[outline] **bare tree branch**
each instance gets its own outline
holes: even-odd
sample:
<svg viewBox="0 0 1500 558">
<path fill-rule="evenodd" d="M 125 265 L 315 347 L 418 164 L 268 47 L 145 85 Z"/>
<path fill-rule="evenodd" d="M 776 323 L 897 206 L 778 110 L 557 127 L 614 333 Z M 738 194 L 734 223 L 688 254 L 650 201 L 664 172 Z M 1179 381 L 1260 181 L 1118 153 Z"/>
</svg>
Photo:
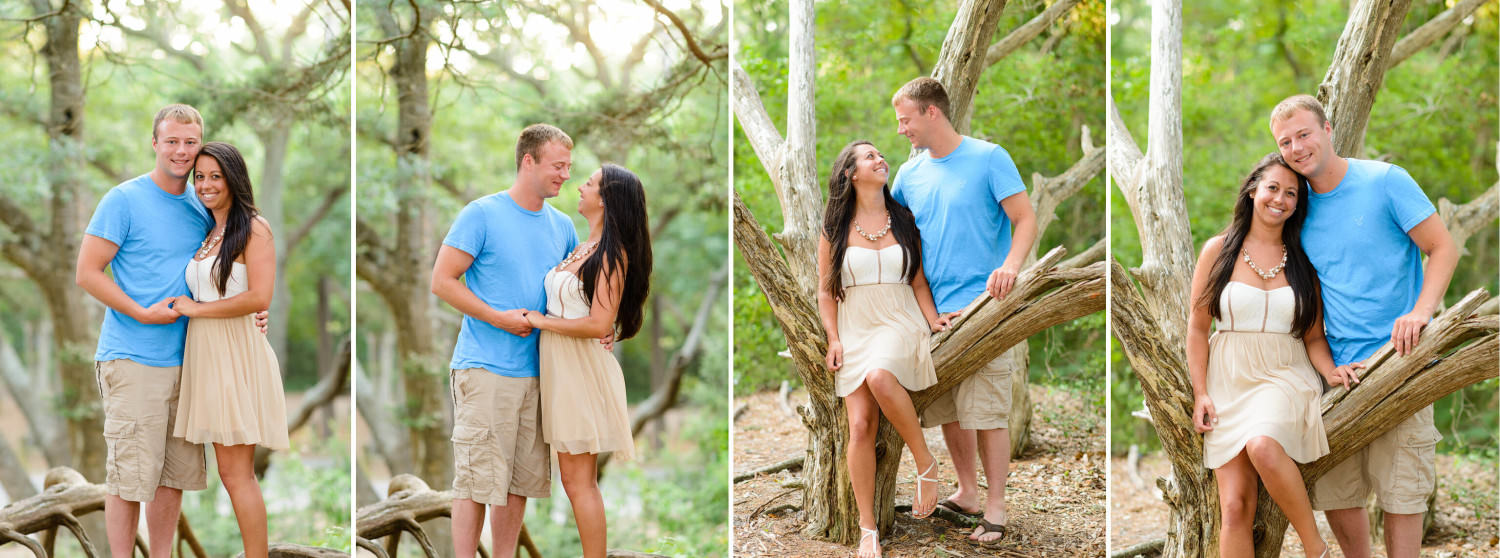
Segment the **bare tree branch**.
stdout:
<svg viewBox="0 0 1500 558">
<path fill-rule="evenodd" d="M 729 57 L 726 49 L 721 49 L 711 53 L 705 53 L 683 20 L 656 0 L 642 0 L 656 11 L 669 19 L 682 35 L 687 46 L 692 55 L 711 69 L 715 66 L 713 61 Z"/>
<path fill-rule="evenodd" d="M 347 183 L 343 183 L 326 192 L 322 202 L 313 212 L 287 239 L 285 245 L 285 251 L 289 257 L 317 224 L 330 212 L 337 202 L 343 199 L 349 188 Z"/>
<path fill-rule="evenodd" d="M 1432 44 L 1460 24 L 1463 20 L 1471 15 L 1482 5 L 1489 0 L 1461 0 L 1452 7 L 1442 12 L 1424 24 L 1400 39 L 1392 48 L 1387 68 L 1395 67 L 1416 53 Z"/>
<path fill-rule="evenodd" d="M 1012 31 L 999 41 L 991 45 L 986 52 L 984 66 L 990 66 L 996 63 L 1036 37 L 1079 3 L 1082 0 L 1060 0 L 1046 8 L 1043 12 Z"/>
</svg>

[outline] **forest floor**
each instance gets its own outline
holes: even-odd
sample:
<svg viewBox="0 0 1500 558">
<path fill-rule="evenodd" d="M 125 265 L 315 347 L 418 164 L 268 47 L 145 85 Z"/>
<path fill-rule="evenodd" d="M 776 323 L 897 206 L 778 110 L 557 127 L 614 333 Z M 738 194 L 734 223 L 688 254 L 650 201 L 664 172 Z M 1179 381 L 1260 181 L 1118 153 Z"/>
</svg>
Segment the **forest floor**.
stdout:
<svg viewBox="0 0 1500 558">
<path fill-rule="evenodd" d="M 1470 556 L 1495 556 L 1497 547 L 1496 462 L 1439 454 L 1437 458 L 1439 485 L 1435 521 L 1422 543 L 1421 556 L 1439 558 Z M 1170 462 L 1159 453 L 1141 457 L 1135 476 L 1131 474 L 1127 458 L 1112 458 L 1111 481 L 1111 517 L 1113 548 L 1119 549 L 1163 537 L 1168 524 L 1168 507 L 1157 495 L 1155 479 L 1170 474 Z M 1300 540 L 1289 528 L 1283 543 L 1283 554 L 1302 556 Z M 1333 541 L 1333 536 L 1322 514 L 1315 514 L 1321 532 L 1327 541 Z M 1383 543 L 1374 549 L 1377 556 L 1383 556 Z M 1342 553 L 1335 549 L 1331 556 L 1341 557 Z"/>
<path fill-rule="evenodd" d="M 1045 386 L 1031 385 L 1034 414 L 1030 444 L 1020 458 L 1011 460 L 1007 488 L 1009 530 L 998 547 L 988 548 L 965 539 L 971 528 L 937 518 L 915 519 L 908 513 L 896 513 L 896 524 L 882 541 L 886 557 L 1051 556 L 1103 556 L 1105 552 L 1105 503 L 1104 410 L 1093 406 L 1084 395 Z M 852 557 L 854 548 L 802 536 L 801 490 L 784 489 L 781 483 L 799 476 L 800 471 L 761 475 L 735 485 L 732 493 L 734 521 L 733 554 L 738 557 Z M 744 406 L 733 426 L 735 475 L 802 455 L 806 447 L 806 431 L 799 419 L 783 410 L 774 391 L 737 398 L 736 409 Z M 950 484 L 942 489 L 944 497 L 953 490 L 954 471 L 938 427 L 924 431 L 929 447 L 939 460 L 938 476 Z M 909 505 L 914 494 L 915 465 L 909 451 L 903 451 L 896 499 L 897 505 Z M 793 406 L 806 402 L 806 394 L 798 390 L 789 397 Z M 768 512 L 788 503 L 797 509 Z"/>
</svg>

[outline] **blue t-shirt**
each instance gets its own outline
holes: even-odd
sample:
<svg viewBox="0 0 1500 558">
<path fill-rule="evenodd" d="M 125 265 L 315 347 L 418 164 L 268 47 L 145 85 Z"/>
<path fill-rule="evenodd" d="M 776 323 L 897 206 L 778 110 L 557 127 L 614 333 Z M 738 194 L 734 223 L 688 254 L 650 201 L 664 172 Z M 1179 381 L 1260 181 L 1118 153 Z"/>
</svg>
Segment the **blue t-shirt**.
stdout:
<svg viewBox="0 0 1500 558">
<path fill-rule="evenodd" d="M 1423 273 L 1420 249 L 1407 234 L 1410 230 L 1435 212 L 1434 206 L 1410 175 L 1402 168 L 1379 161 L 1348 159 L 1349 169 L 1338 186 L 1327 193 L 1311 195 L 1301 242 L 1321 281 L 1326 336 L 1337 366 L 1366 359 L 1389 340 L 1394 321 L 1414 307 L 1422 287 Z"/>
<path fill-rule="evenodd" d="M 923 267 L 939 313 L 960 311 L 983 292 L 989 275 L 1003 264 L 1010 250 L 1012 237 L 1010 219 L 1000 205 L 1001 200 L 1026 190 L 1018 171 L 1007 151 L 996 144 L 965 136 L 959 146 L 945 158 L 933 158 L 927 150 L 902 165 L 893 182 L 892 194 L 895 200 L 912 211 L 921 236 Z"/>
<path fill-rule="evenodd" d="M 196 197 L 193 186 L 189 183 L 181 195 L 172 195 L 163 190 L 146 174 L 117 185 L 107 192 L 99 202 L 85 233 L 115 243 L 119 249 L 109 264 L 115 283 L 135 302 L 146 308 L 166 298 L 190 294 L 185 277 L 185 268 L 211 226 L 211 218 Z M 170 324 L 144 324 L 108 307 L 101 329 L 94 359 L 100 361 L 127 359 L 149 366 L 181 366 L 187 321 L 185 316 Z"/>
<path fill-rule="evenodd" d="M 546 311 L 546 295 L 543 283 L 547 271 L 561 261 L 579 243 L 570 218 L 546 203 L 540 211 L 529 211 L 518 205 L 505 191 L 471 201 L 459 214 L 443 242 L 474 257 L 473 262 L 464 275 L 467 286 L 482 302 L 498 310 L 524 309 Z M 539 376 L 538 331 L 524 337 L 517 336 L 483 321 L 465 314 L 450 365 L 452 369 L 480 368 L 507 377 L 535 377 Z"/>
</svg>

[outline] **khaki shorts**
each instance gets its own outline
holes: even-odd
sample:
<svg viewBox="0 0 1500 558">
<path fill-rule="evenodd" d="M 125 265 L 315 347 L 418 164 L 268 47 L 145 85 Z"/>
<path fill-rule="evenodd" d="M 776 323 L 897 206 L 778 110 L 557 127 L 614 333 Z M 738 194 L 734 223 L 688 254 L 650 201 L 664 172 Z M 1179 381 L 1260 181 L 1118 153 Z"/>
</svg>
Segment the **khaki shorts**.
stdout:
<svg viewBox="0 0 1500 558">
<path fill-rule="evenodd" d="M 537 377 L 519 378 L 502 376 L 480 368 L 451 371 L 450 383 L 455 415 L 453 434 L 455 473 L 453 485 L 454 497 L 490 505 L 507 505 L 507 493 L 532 498 L 550 497 L 551 465 L 549 448 L 542 438 L 539 381 Z"/>
<path fill-rule="evenodd" d="M 1357 453 L 1336 466 L 1316 482 L 1311 496 L 1314 509 L 1321 511 L 1364 507 L 1372 490 L 1377 495 L 1379 505 L 1384 512 L 1395 514 L 1417 514 L 1426 512 L 1428 498 L 1435 486 L 1435 445 L 1442 437 L 1433 424 L 1433 406 L 1428 406 L 1379 437 Z"/>
<path fill-rule="evenodd" d="M 1008 417 L 1011 405 L 1010 370 L 1002 354 L 947 393 L 941 396 L 923 411 L 921 418 L 921 427 L 928 428 L 958 421 L 963 429 L 982 430 L 1004 429 L 1008 427 Z"/>
<path fill-rule="evenodd" d="M 96 381 L 101 397 L 104 414 L 104 432 L 107 448 L 105 487 L 108 493 L 133 502 L 150 502 L 159 486 L 188 490 L 206 489 L 206 461 L 203 447 L 172 436 L 177 407 L 181 366 L 153 367 L 125 359 L 96 362 Z"/>
</svg>

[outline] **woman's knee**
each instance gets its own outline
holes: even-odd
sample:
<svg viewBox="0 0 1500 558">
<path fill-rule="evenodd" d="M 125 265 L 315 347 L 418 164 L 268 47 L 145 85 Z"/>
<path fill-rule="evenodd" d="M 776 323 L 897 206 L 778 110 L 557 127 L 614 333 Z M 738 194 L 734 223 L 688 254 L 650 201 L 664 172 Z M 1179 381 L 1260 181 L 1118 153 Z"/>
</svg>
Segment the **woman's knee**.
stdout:
<svg viewBox="0 0 1500 558">
<path fill-rule="evenodd" d="M 1284 449 L 1276 439 L 1265 436 L 1257 436 L 1247 441 L 1245 448 L 1246 453 L 1250 460 L 1259 467 L 1268 464 L 1272 463 L 1286 455 Z"/>
<path fill-rule="evenodd" d="M 849 420 L 850 438 L 851 444 L 868 441 L 873 441 L 878 426 L 879 414 L 871 414 L 874 415 L 851 416 Z"/>
<path fill-rule="evenodd" d="M 1221 516 L 1223 524 L 1228 527 L 1238 527 L 1253 524 L 1256 504 L 1255 497 L 1251 496 L 1221 494 L 1220 500 Z"/>
<path fill-rule="evenodd" d="M 900 388 L 899 382 L 890 371 L 882 369 L 872 369 L 865 374 L 865 381 L 871 390 L 884 393 L 891 389 Z"/>
</svg>

